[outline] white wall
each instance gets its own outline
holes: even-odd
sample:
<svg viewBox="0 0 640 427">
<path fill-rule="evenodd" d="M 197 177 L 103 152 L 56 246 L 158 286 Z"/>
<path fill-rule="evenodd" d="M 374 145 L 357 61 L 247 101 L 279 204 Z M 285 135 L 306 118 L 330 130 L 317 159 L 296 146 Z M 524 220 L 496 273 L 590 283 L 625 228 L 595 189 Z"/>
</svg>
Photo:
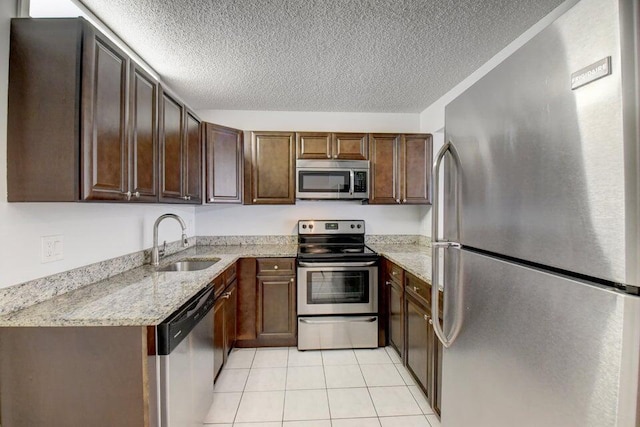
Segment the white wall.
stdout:
<svg viewBox="0 0 640 427">
<path fill-rule="evenodd" d="M 580 0 L 567 0 L 513 41 L 465 79 L 428 107 L 420 114 L 420 131 L 429 133 L 442 132 L 445 125 L 445 106 L 494 68 L 542 30 L 559 17 Z M 438 151 L 434 144 L 434 153 Z"/>
<path fill-rule="evenodd" d="M 269 206 L 248 206 L 234 205 L 201 207 L 196 210 L 196 229 L 198 235 L 251 235 L 296 234 L 296 222 L 300 219 L 365 219 L 368 234 L 427 234 L 422 225 L 429 208 L 424 206 L 388 206 L 362 205 L 356 202 L 320 201 L 304 201 L 291 205 Z M 205 110 L 197 112 L 202 120 L 245 130 L 263 130 L 373 132 L 419 132 L 419 114 L 344 113 L 326 112 L 286 112 Z"/>
<path fill-rule="evenodd" d="M 194 207 L 175 207 L 167 205 L 130 205 L 74 203 L 28 204 L 6 202 L 7 186 L 6 151 L 7 107 L 9 41 L 9 21 L 16 13 L 15 1 L 1 0 L 0 5 L 0 288 L 144 249 L 151 246 L 153 221 L 162 213 L 171 212 L 180 214 L 190 225 L 188 235 L 194 236 Z M 41 236 L 64 234 L 64 260 L 41 264 Z M 171 241 L 180 239 L 180 230 L 177 222 L 169 220 L 161 227 L 160 238 Z"/>
</svg>

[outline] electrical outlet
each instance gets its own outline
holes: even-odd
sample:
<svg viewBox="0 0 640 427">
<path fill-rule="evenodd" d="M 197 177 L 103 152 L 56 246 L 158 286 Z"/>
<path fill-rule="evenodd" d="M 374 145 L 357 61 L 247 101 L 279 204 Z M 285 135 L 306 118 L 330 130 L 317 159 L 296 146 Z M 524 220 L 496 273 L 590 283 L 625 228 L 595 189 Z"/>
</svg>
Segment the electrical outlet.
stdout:
<svg viewBox="0 0 640 427">
<path fill-rule="evenodd" d="M 41 236 L 41 263 L 46 263 L 64 259 L 63 252 L 63 235 L 53 235 L 51 236 Z"/>
</svg>

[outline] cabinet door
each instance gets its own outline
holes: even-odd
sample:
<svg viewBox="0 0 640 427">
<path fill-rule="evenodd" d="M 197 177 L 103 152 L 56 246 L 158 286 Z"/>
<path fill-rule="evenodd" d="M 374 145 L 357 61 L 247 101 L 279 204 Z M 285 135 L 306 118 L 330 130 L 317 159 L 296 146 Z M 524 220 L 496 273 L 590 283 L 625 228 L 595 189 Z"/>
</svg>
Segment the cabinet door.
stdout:
<svg viewBox="0 0 640 427">
<path fill-rule="evenodd" d="M 294 133 L 282 132 L 253 132 L 251 147 L 251 204 L 295 204 L 295 156 Z"/>
<path fill-rule="evenodd" d="M 389 344 L 396 349 L 401 359 L 404 359 L 404 294 L 403 287 L 394 281 L 390 280 L 386 281 L 388 291 L 389 325 L 388 329 L 389 333 Z"/>
<path fill-rule="evenodd" d="M 295 278 L 290 276 L 257 276 L 258 291 L 257 314 L 257 337 L 263 344 L 280 346 L 296 344 L 296 328 L 297 324 L 296 313 L 296 293 Z"/>
<path fill-rule="evenodd" d="M 224 313 L 225 321 L 224 330 L 225 328 L 224 337 L 224 362 L 226 363 L 228 356 L 234 345 L 236 337 L 236 320 L 237 300 L 236 281 L 233 281 L 231 285 L 227 289 L 225 293 L 225 302 Z"/>
<path fill-rule="evenodd" d="M 299 159 L 328 159 L 332 157 L 332 134 L 326 133 L 298 132 L 296 135 L 297 157 Z"/>
<path fill-rule="evenodd" d="M 371 179 L 370 204 L 396 204 L 400 203 L 400 186 L 398 180 L 398 169 L 399 165 L 398 152 L 398 146 L 400 142 L 400 136 L 391 134 L 373 134 L 369 136 L 369 150 L 371 157 L 371 163 L 370 167 Z"/>
<path fill-rule="evenodd" d="M 410 292 L 406 290 L 405 295 L 406 325 L 407 332 L 406 351 L 406 360 L 407 368 L 412 372 L 427 395 L 430 399 L 430 391 L 429 384 L 431 376 L 430 364 L 432 359 L 433 331 L 429 324 L 430 317 L 425 306 L 419 303 L 411 297 Z"/>
<path fill-rule="evenodd" d="M 226 300 L 222 298 L 218 298 L 214 305 L 214 319 L 213 323 L 214 333 L 213 341 L 214 353 L 214 379 L 218 375 L 223 365 L 225 358 L 225 353 L 224 348 L 225 342 L 224 338 L 225 326 L 225 312 L 224 308 Z"/>
<path fill-rule="evenodd" d="M 129 148 L 130 178 L 129 188 L 132 193 L 132 200 L 150 202 L 157 200 L 158 179 L 157 154 L 158 141 L 157 136 L 157 100 L 158 86 L 155 80 L 136 64 L 132 62 L 131 73 L 130 106 L 130 129 Z"/>
<path fill-rule="evenodd" d="M 403 135 L 402 138 L 400 158 L 401 160 L 400 175 L 401 191 L 401 200 L 403 204 L 430 204 L 431 200 L 430 196 L 432 155 L 432 140 L 431 135 Z"/>
<path fill-rule="evenodd" d="M 202 135 L 200 127 L 200 122 L 192 112 L 187 110 L 186 113 L 186 120 L 184 140 L 184 180 L 184 192 L 183 197 L 190 203 L 198 204 L 202 202 Z"/>
<path fill-rule="evenodd" d="M 242 154 L 243 150 L 242 139 L 242 131 L 210 123 L 205 123 L 206 179 L 207 203 L 242 203 Z"/>
<path fill-rule="evenodd" d="M 332 153 L 334 159 L 357 160 L 369 160 L 368 151 L 367 134 L 361 133 L 335 133 L 333 136 Z"/>
<path fill-rule="evenodd" d="M 169 202 L 175 202 L 181 199 L 183 192 L 183 148 L 182 144 L 183 138 L 184 108 L 179 102 L 175 100 L 167 93 L 163 93 L 160 106 L 161 113 L 160 124 L 160 201 Z"/>
<path fill-rule="evenodd" d="M 120 50 L 103 36 L 87 28 L 85 41 L 85 46 L 82 90 L 85 113 L 82 117 L 84 130 L 82 148 L 83 165 L 82 198 L 86 200 L 127 200 L 128 185 L 128 166 L 126 126 L 128 57 Z"/>
</svg>

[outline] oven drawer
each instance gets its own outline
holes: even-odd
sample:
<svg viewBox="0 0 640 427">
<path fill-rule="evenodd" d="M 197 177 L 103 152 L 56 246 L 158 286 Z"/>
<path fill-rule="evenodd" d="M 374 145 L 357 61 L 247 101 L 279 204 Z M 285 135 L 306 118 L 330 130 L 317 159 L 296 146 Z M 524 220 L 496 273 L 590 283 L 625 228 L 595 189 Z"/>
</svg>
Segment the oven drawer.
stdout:
<svg viewBox="0 0 640 427">
<path fill-rule="evenodd" d="M 378 316 L 323 316 L 321 317 L 298 317 L 298 350 L 305 350 L 332 349 L 355 348 L 374 348 L 378 346 Z"/>
<path fill-rule="evenodd" d="M 295 258 L 259 258 L 257 261 L 257 275 L 295 275 Z"/>
</svg>

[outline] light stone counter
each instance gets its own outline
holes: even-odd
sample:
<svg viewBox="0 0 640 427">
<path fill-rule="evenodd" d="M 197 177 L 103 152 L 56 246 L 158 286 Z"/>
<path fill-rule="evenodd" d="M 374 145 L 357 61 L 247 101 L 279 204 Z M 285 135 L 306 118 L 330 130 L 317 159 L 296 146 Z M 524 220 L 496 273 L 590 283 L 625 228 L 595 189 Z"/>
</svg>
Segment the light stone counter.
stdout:
<svg viewBox="0 0 640 427">
<path fill-rule="evenodd" d="M 369 247 L 415 276 L 431 284 L 431 250 L 430 246 L 421 244 L 392 244 L 368 243 Z"/>
<path fill-rule="evenodd" d="M 221 258 L 218 262 L 204 270 L 189 272 L 159 272 L 151 265 L 144 265 L 86 286 L 71 291 L 17 311 L 0 316 L 0 327 L 15 327 L 19 326 L 38 327 L 69 326 L 146 326 L 159 324 L 238 259 L 242 257 L 296 257 L 297 245 L 258 245 L 199 246 L 185 250 L 162 259 L 160 267 L 184 258 L 195 259 Z"/>
</svg>

